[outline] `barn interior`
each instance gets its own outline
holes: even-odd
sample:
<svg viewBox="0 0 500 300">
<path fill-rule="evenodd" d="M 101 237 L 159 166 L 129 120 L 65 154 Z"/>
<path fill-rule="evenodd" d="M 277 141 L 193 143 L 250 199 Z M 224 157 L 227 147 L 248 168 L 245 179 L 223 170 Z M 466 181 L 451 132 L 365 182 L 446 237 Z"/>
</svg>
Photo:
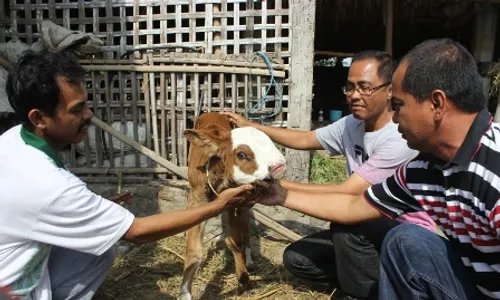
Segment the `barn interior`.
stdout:
<svg viewBox="0 0 500 300">
<path fill-rule="evenodd" d="M 341 90 L 347 76 L 348 68 L 342 65 L 342 59 L 362 50 L 385 50 L 391 53 L 396 59 L 400 58 L 415 45 L 427 39 L 434 38 L 448 37 L 460 42 L 474 54 L 479 62 L 497 62 L 500 54 L 494 42 L 499 40 L 499 31 L 495 30 L 497 23 L 496 12 L 498 4 L 488 1 L 450 1 L 386 0 L 364 1 L 334 0 L 336 1 L 318 0 L 316 4 L 315 55 L 312 120 L 314 125 L 318 120 L 320 110 L 322 110 L 325 122 L 331 121 L 329 110 L 341 110 L 344 115 L 350 113 Z M 496 97 L 489 102 L 492 113 L 496 108 Z M 488 52 L 486 58 L 480 57 L 481 51 Z"/>
</svg>

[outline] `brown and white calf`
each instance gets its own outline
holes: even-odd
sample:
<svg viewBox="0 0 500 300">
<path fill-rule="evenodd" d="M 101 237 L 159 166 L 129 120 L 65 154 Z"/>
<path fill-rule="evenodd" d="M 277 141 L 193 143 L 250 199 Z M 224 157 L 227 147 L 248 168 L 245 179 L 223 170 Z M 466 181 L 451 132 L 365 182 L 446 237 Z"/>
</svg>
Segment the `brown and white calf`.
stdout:
<svg viewBox="0 0 500 300">
<path fill-rule="evenodd" d="M 228 118 L 217 113 L 204 113 L 197 119 L 194 129 L 189 129 L 184 132 L 184 136 L 189 140 L 190 144 L 188 159 L 188 179 L 191 189 L 188 201 L 188 207 L 194 207 L 212 200 L 216 198 L 217 194 L 227 188 L 250 183 L 261 187 L 260 183 L 265 183 L 280 175 L 285 169 L 285 158 L 266 134 L 254 128 L 248 127 L 232 129 Z M 247 266 L 252 264 L 249 243 L 249 215 L 248 208 L 239 208 L 227 210 L 229 233 L 225 240 L 226 245 L 231 249 L 235 259 L 236 273 L 240 288 L 246 289 L 249 281 Z M 203 241 L 205 222 L 188 230 L 187 235 L 187 245 L 183 278 L 180 290 L 179 300 L 190 300 L 192 281 L 196 271 L 203 261 Z"/>
</svg>

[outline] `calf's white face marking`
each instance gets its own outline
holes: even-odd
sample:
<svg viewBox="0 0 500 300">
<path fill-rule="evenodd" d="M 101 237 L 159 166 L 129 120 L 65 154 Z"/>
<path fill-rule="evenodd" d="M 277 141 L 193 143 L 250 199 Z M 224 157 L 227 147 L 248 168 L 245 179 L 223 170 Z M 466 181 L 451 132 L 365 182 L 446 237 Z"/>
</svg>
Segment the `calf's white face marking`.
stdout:
<svg viewBox="0 0 500 300">
<path fill-rule="evenodd" d="M 283 173 L 286 164 L 286 160 L 282 153 L 278 150 L 270 138 L 263 132 L 252 127 L 243 127 L 241 128 L 236 128 L 231 131 L 231 135 L 233 147 L 233 151 L 238 148 L 238 149 L 245 145 L 253 152 L 253 156 L 256 167 L 254 172 L 250 174 L 241 169 L 236 162 L 233 167 L 233 178 L 237 184 L 246 184 L 254 182 L 256 180 L 263 180 L 267 177 L 278 177 Z M 272 169 L 281 166 L 283 166 L 276 172 L 271 172 Z M 235 160 L 240 159 L 237 152 L 236 154 Z M 247 159 L 252 159 L 251 157 L 247 157 Z"/>
</svg>

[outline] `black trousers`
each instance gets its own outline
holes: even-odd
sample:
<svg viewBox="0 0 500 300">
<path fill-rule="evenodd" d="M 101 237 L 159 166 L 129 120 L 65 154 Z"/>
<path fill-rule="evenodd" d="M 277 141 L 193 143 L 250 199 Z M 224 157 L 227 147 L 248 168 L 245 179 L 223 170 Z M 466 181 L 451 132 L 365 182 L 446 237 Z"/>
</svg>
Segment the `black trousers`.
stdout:
<svg viewBox="0 0 500 300">
<path fill-rule="evenodd" d="M 379 253 L 384 238 L 388 231 L 401 223 L 386 219 L 381 219 L 352 225 L 331 224 L 330 229 L 313 234 L 291 244 L 285 249 L 283 260 L 285 267 L 295 276 L 311 282 L 312 287 L 319 290 L 328 291 L 338 288 L 350 296 L 362 299 L 377 299 L 380 261 Z"/>
</svg>

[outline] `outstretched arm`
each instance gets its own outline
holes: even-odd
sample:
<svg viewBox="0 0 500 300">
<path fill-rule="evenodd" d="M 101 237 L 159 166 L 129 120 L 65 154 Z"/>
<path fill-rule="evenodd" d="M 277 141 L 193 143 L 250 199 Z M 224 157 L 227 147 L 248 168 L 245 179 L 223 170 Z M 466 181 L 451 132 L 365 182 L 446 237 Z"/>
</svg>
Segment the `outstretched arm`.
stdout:
<svg viewBox="0 0 500 300">
<path fill-rule="evenodd" d="M 314 217 L 324 220 L 342 224 L 354 224 L 360 222 L 381 218 L 383 216 L 378 210 L 373 207 L 365 200 L 363 195 L 353 195 L 330 193 L 319 194 L 307 192 L 300 192 L 292 190 L 288 191 L 278 184 L 274 186 L 272 193 L 258 200 L 260 204 L 271 206 L 276 205 L 280 205 L 305 214 Z"/>
<path fill-rule="evenodd" d="M 201 206 L 139 218 L 135 218 L 131 226 L 123 238 L 126 240 L 136 244 L 141 244 L 158 240 L 184 231 L 208 219 L 216 216 L 222 212 L 227 208 L 231 206 L 252 206 L 255 201 L 237 197 L 239 194 L 252 188 L 251 184 L 234 188 L 228 189 L 222 192 L 215 200 Z"/>
<path fill-rule="evenodd" d="M 323 184 L 305 183 L 289 181 L 285 180 L 281 180 L 280 183 L 285 189 L 294 191 L 314 194 L 337 193 L 342 194 L 357 195 L 361 195 L 365 190 L 369 188 L 371 184 L 356 173 L 354 173 L 345 181 L 339 184 Z"/>
</svg>

